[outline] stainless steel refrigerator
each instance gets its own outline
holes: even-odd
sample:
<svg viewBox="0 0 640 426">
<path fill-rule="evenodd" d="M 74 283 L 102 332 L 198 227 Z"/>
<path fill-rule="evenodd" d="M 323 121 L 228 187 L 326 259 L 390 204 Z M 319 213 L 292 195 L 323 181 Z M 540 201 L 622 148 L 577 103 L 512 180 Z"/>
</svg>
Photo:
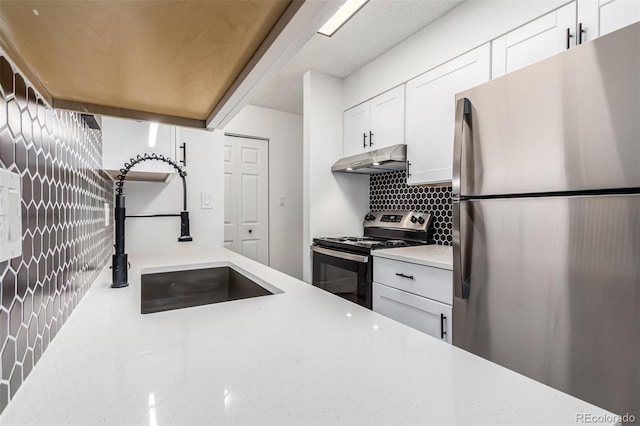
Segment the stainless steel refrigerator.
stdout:
<svg viewBox="0 0 640 426">
<path fill-rule="evenodd" d="M 454 345 L 620 415 L 630 412 L 640 419 L 640 24 L 636 24 L 457 95 L 454 147 L 453 205 L 454 277 L 453 336 Z"/>
</svg>

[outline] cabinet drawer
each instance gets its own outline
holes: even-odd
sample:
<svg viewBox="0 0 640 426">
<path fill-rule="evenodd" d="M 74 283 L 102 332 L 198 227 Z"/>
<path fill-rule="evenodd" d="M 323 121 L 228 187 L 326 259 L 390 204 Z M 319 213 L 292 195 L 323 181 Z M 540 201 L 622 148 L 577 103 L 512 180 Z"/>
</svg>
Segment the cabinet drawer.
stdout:
<svg viewBox="0 0 640 426">
<path fill-rule="evenodd" d="M 430 335 L 451 343 L 451 306 L 450 306 L 399 290 L 374 282 L 373 285 L 373 310 L 383 315 Z"/>
<path fill-rule="evenodd" d="M 439 301 L 446 304 L 452 305 L 452 271 L 443 269 L 383 258 L 374 257 L 373 264 L 373 281 L 398 289 Z"/>
</svg>

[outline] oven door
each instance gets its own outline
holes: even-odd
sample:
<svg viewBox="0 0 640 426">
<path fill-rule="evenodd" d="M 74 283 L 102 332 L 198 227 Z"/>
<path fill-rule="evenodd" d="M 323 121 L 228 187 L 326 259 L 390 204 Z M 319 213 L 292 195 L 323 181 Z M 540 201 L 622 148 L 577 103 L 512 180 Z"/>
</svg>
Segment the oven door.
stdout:
<svg viewBox="0 0 640 426">
<path fill-rule="evenodd" d="M 372 305 L 372 272 L 370 256 L 339 251 L 317 246 L 312 246 L 313 258 L 313 273 L 312 284 L 326 291 L 370 309 Z"/>
</svg>

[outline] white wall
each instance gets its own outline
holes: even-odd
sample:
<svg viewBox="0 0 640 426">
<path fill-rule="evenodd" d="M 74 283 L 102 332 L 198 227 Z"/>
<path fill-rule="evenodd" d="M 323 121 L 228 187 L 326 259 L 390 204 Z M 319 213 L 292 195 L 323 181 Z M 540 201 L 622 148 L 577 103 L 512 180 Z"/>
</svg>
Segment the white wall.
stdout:
<svg viewBox="0 0 640 426">
<path fill-rule="evenodd" d="M 302 203 L 302 116 L 280 111 L 248 105 L 244 107 L 238 115 L 232 119 L 224 129 L 225 132 L 269 139 L 269 238 L 270 266 L 278 270 L 300 279 L 302 278 L 302 259 L 297 255 L 302 249 L 303 208 Z M 279 205 L 281 197 L 284 197 L 284 206 Z"/>
<path fill-rule="evenodd" d="M 441 64 L 567 3 L 567 0 L 468 0 L 463 4 L 352 74 L 344 80 L 344 94 L 342 109 L 347 109 L 417 76 Z"/>
<path fill-rule="evenodd" d="M 223 222 L 224 218 L 223 157 L 223 135 L 221 131 L 209 131 L 182 128 L 178 130 L 178 143 L 187 142 L 187 181 L 188 209 L 190 216 L 191 234 L 194 242 L 177 242 L 180 232 L 180 219 L 172 217 L 168 218 L 126 218 L 126 252 L 152 251 L 181 248 L 192 246 L 204 247 L 222 245 L 224 236 Z M 126 182 L 125 187 L 127 214 L 179 213 L 182 209 L 182 180 L 177 174 L 168 183 Z M 200 192 L 205 190 L 213 193 L 213 209 L 200 209 Z"/>
<path fill-rule="evenodd" d="M 303 230 L 304 234 L 302 251 L 303 255 L 303 279 L 307 282 L 311 282 L 311 253 L 309 248 L 314 236 L 334 236 L 361 235 L 364 214 L 368 211 L 369 201 L 369 175 L 352 175 L 344 173 L 332 173 L 330 169 L 337 159 L 341 158 L 343 153 L 343 83 L 341 79 L 310 70 L 304 75 L 303 92 L 304 175 L 303 189 L 304 221 Z"/>
</svg>

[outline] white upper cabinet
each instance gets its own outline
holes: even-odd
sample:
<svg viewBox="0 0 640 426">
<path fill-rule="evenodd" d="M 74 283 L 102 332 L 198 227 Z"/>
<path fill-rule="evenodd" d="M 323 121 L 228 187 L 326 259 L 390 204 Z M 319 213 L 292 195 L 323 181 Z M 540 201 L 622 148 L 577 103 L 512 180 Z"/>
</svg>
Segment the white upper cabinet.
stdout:
<svg viewBox="0 0 640 426">
<path fill-rule="evenodd" d="M 455 98 L 455 94 L 490 80 L 490 47 L 487 43 L 421 75 L 407 83 L 407 108 L 406 131 L 408 164 L 407 181 L 409 185 L 452 181 L 452 174 Z"/>
<path fill-rule="evenodd" d="M 401 85 L 378 96 L 364 103 L 345 111 L 344 116 L 344 156 L 360 154 L 368 151 L 382 148 L 396 144 L 405 143 L 405 87 Z"/>
<path fill-rule="evenodd" d="M 177 161 L 176 138 L 176 127 L 159 124 L 154 146 L 150 148 L 150 123 L 140 121 L 107 117 L 102 117 L 103 152 L 103 169 L 117 171 L 124 167 L 124 163 L 129 163 L 130 159 L 140 155 L 156 153 Z M 149 160 L 140 163 L 130 170 L 134 172 L 163 173 L 175 173 L 174 168 L 164 162 L 153 160 Z"/>
<path fill-rule="evenodd" d="M 401 85 L 376 97 L 370 101 L 371 131 L 369 142 L 369 147 L 373 150 L 397 144 L 405 143 L 405 86 Z"/>
<path fill-rule="evenodd" d="M 589 41 L 606 34 L 634 23 L 640 21 L 640 0 L 578 0 L 578 25 L 583 31 L 580 38 L 582 42 Z"/>
<path fill-rule="evenodd" d="M 368 101 L 344 112 L 344 156 L 355 155 L 367 151 L 369 148 L 370 114 L 370 106 Z"/>
<path fill-rule="evenodd" d="M 492 78 L 496 78 L 561 52 L 576 45 L 576 3 L 572 2 L 551 13 L 547 14 L 492 41 Z"/>
</svg>

